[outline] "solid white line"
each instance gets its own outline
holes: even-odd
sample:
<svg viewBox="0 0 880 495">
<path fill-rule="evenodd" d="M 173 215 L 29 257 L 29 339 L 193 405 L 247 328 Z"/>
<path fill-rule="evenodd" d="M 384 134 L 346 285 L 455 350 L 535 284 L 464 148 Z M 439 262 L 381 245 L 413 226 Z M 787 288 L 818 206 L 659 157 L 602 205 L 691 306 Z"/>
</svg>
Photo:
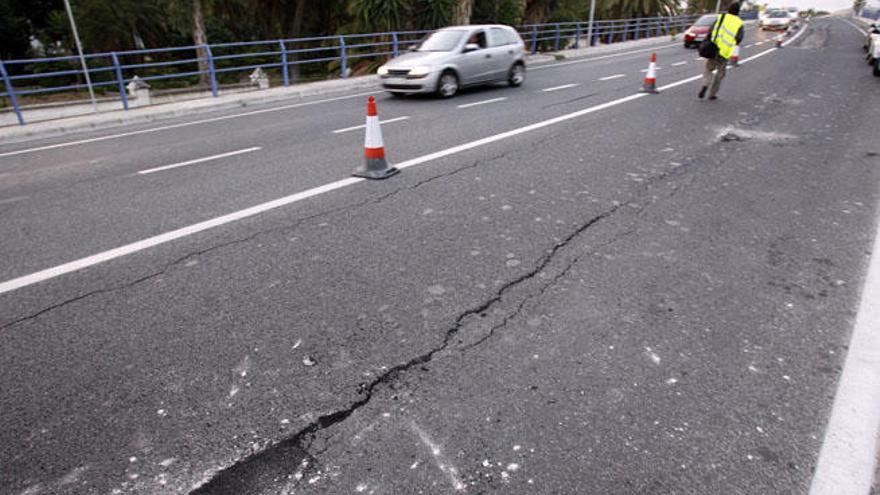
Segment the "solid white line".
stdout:
<svg viewBox="0 0 880 495">
<path fill-rule="evenodd" d="M 360 129 L 364 129 L 367 125 L 364 124 L 360 125 L 331 131 L 335 134 L 339 134 L 351 131 Z M 408 116 L 403 116 L 381 121 L 380 120 L 380 124 L 388 124 L 392 123 L 407 120 L 411 118 Z"/>
<path fill-rule="evenodd" d="M 458 105 L 457 108 L 462 109 L 493 103 L 507 100 L 507 97 L 500 97 L 473 103 Z"/>
<path fill-rule="evenodd" d="M 861 296 L 861 300 L 843 371 L 833 404 L 831 415 L 810 489 L 809 495 L 867 494 L 871 491 L 880 432 L 880 223 L 875 234 L 873 253 Z"/>
<path fill-rule="evenodd" d="M 0 283 L 0 294 L 12 291 L 27 286 L 131 254 L 184 237 L 232 222 L 246 218 L 350 185 L 365 180 L 357 178 L 347 178 L 242 210 L 152 237 L 51 268 L 5 282 Z"/>
<path fill-rule="evenodd" d="M 361 182 L 366 179 L 348 178 L 331 183 L 209 220 L 107 251 L 4 282 L 0 283 L 0 294 L 12 291 L 121 257 L 200 232 L 255 215 Z M 453 147 L 396 164 L 397 168 L 402 169 L 425 163 L 536 130 L 573 119 L 645 97 L 648 93 L 637 93 L 622 98 L 502 133 Z M 658 88 L 658 90 L 667 89 L 700 79 L 701 75 L 690 78 Z M 777 50 L 774 48 L 740 61 L 740 65 Z M 797 38 L 805 30 L 801 30 L 790 42 Z"/>
<path fill-rule="evenodd" d="M 759 41 L 754 44 L 756 46 L 760 46 L 764 44 L 766 42 L 764 41 Z"/>
<path fill-rule="evenodd" d="M 555 63 L 551 62 L 545 65 L 535 66 L 530 66 L 529 70 L 533 71 L 559 67 L 576 64 L 586 63 L 601 60 L 635 54 L 660 50 L 679 46 L 679 43 L 674 43 L 672 44 L 664 45 L 629 51 L 607 55 L 574 60 L 566 62 L 559 62 Z"/>
<path fill-rule="evenodd" d="M 244 149 L 225 153 L 201 158 L 186 161 L 164 166 L 139 171 L 138 174 L 144 175 L 186 166 L 224 158 L 257 151 L 261 149 L 261 147 L 252 147 Z"/>
<path fill-rule="evenodd" d="M 548 88 L 541 90 L 543 92 L 551 92 L 572 88 L 579 86 L 579 84 L 566 84 L 564 85 Z"/>
<path fill-rule="evenodd" d="M 677 62 L 670 65 L 672 66 L 679 66 L 687 64 L 687 61 L 681 61 L 679 62 Z"/>
<path fill-rule="evenodd" d="M 600 81 L 604 81 L 616 79 L 620 78 L 625 77 L 625 74 L 617 74 L 613 75 L 604 77 L 597 79 Z"/>
<path fill-rule="evenodd" d="M 839 19 L 841 20 L 854 28 L 861 34 L 864 36 L 866 35 L 867 29 L 859 26 L 856 24 L 846 19 Z"/>
<path fill-rule="evenodd" d="M 361 97 L 375 94 L 376 91 L 363 93 L 281 106 L 235 114 L 193 121 L 110 135 L 32 148 L 0 153 L 0 157 L 14 156 L 29 153 L 98 142 L 132 136 L 151 133 L 226 120 L 284 110 Z"/>
</svg>

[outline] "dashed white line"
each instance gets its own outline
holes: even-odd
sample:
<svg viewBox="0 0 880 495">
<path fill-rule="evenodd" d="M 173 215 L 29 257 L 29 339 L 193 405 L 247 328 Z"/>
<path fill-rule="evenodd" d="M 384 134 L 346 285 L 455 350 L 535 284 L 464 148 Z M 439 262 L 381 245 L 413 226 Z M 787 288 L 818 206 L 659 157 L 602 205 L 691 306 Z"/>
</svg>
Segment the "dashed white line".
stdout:
<svg viewBox="0 0 880 495">
<path fill-rule="evenodd" d="M 230 115 L 192 121 L 110 135 L 31 148 L 0 153 L 0 157 L 14 156 L 29 153 L 98 142 L 138 135 L 151 133 L 208 123 L 273 112 L 355 98 L 376 94 L 376 91 L 362 93 L 280 106 Z"/>
<path fill-rule="evenodd" d="M 564 84 L 566 85 L 562 85 L 554 87 L 543 89 L 540 91 L 545 92 L 552 92 L 567 89 L 573 88 L 579 86 L 579 84 Z"/>
<path fill-rule="evenodd" d="M 671 66 L 679 66 L 687 64 L 687 61 L 681 61 L 673 63 L 672 62 Z"/>
<path fill-rule="evenodd" d="M 182 167 L 186 166 L 220 159 L 243 154 L 253 152 L 262 149 L 261 147 L 252 147 L 244 149 L 225 153 L 201 158 L 186 161 L 154 168 L 139 171 L 138 174 L 144 175 Z"/>
<path fill-rule="evenodd" d="M 600 81 L 604 81 L 616 79 L 625 77 L 625 74 L 617 74 L 613 75 L 604 77 L 597 79 Z"/>
<path fill-rule="evenodd" d="M 458 105 L 457 108 L 462 109 L 483 105 L 488 104 L 499 102 L 507 100 L 507 97 L 498 97 L 500 98 L 495 98 L 487 100 L 466 104 Z"/>
<path fill-rule="evenodd" d="M 332 131 L 335 134 L 339 134 L 360 129 L 364 129 L 367 125 L 363 124 L 361 125 L 355 126 L 339 129 Z M 380 121 L 380 124 L 388 124 L 396 122 L 403 121 L 410 119 L 409 115 L 394 118 Z"/>
<path fill-rule="evenodd" d="M 764 41 L 759 41 L 754 44 L 756 46 L 760 46 L 764 44 L 766 42 Z"/>
</svg>

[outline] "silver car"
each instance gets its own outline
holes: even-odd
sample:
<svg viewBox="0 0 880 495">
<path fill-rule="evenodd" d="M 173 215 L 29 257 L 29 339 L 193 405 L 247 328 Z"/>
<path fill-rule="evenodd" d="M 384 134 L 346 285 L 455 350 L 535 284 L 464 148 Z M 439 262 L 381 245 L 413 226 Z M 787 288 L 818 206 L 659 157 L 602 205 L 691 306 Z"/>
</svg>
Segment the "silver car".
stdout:
<svg viewBox="0 0 880 495">
<path fill-rule="evenodd" d="M 392 59 L 377 70 L 383 87 L 393 94 L 436 93 L 445 98 L 453 97 L 462 87 L 501 82 L 506 82 L 511 86 L 520 86 L 525 80 L 525 60 L 524 44 L 518 33 L 511 27 L 500 25 L 452 26 L 433 32 L 409 52 Z"/>
</svg>

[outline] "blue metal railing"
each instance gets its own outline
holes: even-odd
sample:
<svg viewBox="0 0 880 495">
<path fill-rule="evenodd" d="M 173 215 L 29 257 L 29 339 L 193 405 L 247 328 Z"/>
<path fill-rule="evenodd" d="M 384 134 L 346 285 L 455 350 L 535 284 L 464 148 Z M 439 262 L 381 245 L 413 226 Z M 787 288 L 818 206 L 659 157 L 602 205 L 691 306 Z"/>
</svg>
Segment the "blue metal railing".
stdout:
<svg viewBox="0 0 880 495">
<path fill-rule="evenodd" d="M 125 87 L 136 76 L 142 81 L 170 87 L 207 86 L 214 97 L 219 95 L 221 82 L 239 79 L 243 72 L 259 68 L 278 74 L 284 87 L 296 83 L 303 66 L 316 63 L 319 75 L 347 78 L 358 65 L 361 71 L 370 66 L 364 61 L 375 62 L 397 55 L 432 31 L 422 30 L 229 43 L 85 54 L 92 85 L 101 94 L 116 93 L 123 109 L 128 110 L 131 105 Z M 675 16 L 595 21 L 591 30 L 589 22 L 573 22 L 525 25 L 518 29 L 527 49 L 532 52 L 581 48 L 583 44 L 611 43 L 684 32 L 700 14 Z M 55 57 L 0 61 L 3 90 L 0 97 L 8 99 L 20 125 L 25 125 L 20 97 L 80 90 L 87 88 L 77 56 Z"/>
</svg>

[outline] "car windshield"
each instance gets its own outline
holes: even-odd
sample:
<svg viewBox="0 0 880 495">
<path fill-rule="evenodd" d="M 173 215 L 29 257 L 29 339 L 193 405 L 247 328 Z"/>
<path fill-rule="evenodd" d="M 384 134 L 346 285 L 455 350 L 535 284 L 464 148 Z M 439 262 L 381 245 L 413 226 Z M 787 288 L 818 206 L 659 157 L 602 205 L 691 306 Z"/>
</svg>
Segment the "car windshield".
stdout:
<svg viewBox="0 0 880 495">
<path fill-rule="evenodd" d="M 704 16 L 700 18 L 699 18 L 694 25 L 697 26 L 709 26 L 713 25 L 717 17 L 713 16 Z"/>
<path fill-rule="evenodd" d="M 465 30 L 442 30 L 433 33 L 426 38 L 421 44 L 417 50 L 431 52 L 445 52 L 452 51 L 458 44 L 461 39 L 465 34 Z"/>
<path fill-rule="evenodd" d="M 788 12 L 794 13 L 798 11 L 796 7 L 790 7 L 789 9 L 788 7 Z"/>
<path fill-rule="evenodd" d="M 787 13 L 782 11 L 774 11 L 776 12 L 771 12 L 769 15 L 770 18 L 783 18 L 787 17 Z"/>
</svg>

